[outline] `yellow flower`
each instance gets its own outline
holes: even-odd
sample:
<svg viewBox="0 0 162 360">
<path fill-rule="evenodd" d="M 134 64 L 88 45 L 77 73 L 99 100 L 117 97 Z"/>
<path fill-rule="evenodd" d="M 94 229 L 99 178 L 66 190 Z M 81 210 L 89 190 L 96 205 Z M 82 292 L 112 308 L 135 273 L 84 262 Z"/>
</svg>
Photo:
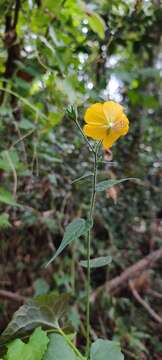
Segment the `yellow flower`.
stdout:
<svg viewBox="0 0 162 360">
<path fill-rule="evenodd" d="M 91 106 L 86 110 L 85 114 L 84 119 L 87 124 L 83 126 L 83 131 L 86 136 L 90 137 L 95 140 L 101 140 L 103 143 L 103 147 L 106 149 L 110 148 L 113 144 L 118 138 L 127 134 L 129 127 L 129 123 L 128 119 L 124 113 L 124 109 L 121 105 L 113 101 L 109 101 L 104 103 L 96 103 Z"/>
</svg>

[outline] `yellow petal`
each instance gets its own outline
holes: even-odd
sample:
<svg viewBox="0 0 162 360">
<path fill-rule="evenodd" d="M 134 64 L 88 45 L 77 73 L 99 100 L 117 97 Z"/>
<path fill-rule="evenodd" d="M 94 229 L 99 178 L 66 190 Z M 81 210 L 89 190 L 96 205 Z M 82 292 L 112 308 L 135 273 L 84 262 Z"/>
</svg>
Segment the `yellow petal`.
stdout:
<svg viewBox="0 0 162 360">
<path fill-rule="evenodd" d="M 111 101 L 107 102 L 106 101 L 103 105 L 103 111 L 105 115 L 107 120 L 114 121 L 119 114 L 123 112 L 123 107 L 119 104 L 115 102 Z"/>
<path fill-rule="evenodd" d="M 113 130 L 119 133 L 121 134 L 119 135 L 126 135 L 129 129 L 129 121 L 125 114 L 123 113 L 119 115 L 118 116 L 116 120 L 113 125 Z"/>
<path fill-rule="evenodd" d="M 106 135 L 106 127 L 102 126 L 88 125 L 90 124 L 83 126 L 83 131 L 85 135 L 94 139 L 95 140 L 102 140 Z"/>
<path fill-rule="evenodd" d="M 103 140 L 103 146 L 106 150 L 107 149 L 111 147 L 112 147 L 113 143 L 117 141 L 116 140 L 122 135 L 120 133 L 115 131 L 112 129 L 111 129 L 108 135 L 105 136 Z"/>
<path fill-rule="evenodd" d="M 106 124 L 106 120 L 105 115 L 103 111 L 103 104 L 101 103 L 95 103 L 86 110 L 84 117 L 85 122 L 87 122 L 89 124 L 99 125 L 100 124 Z"/>
</svg>

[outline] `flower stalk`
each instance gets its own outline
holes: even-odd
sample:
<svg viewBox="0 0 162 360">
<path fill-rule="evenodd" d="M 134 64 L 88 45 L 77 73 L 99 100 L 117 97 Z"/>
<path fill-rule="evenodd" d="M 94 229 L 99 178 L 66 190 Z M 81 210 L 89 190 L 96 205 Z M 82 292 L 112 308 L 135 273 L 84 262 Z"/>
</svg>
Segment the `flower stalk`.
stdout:
<svg viewBox="0 0 162 360">
<path fill-rule="evenodd" d="M 93 154 L 94 156 L 94 165 L 93 169 L 92 186 L 92 190 L 90 206 L 89 217 L 90 228 L 88 232 L 87 243 L 87 289 L 86 310 L 86 349 L 87 359 L 89 359 L 90 353 L 90 286 L 91 282 L 90 265 L 90 261 L 91 243 L 91 239 L 93 224 L 94 213 L 96 194 L 97 173 L 97 166 L 98 154 L 100 146 L 100 142 L 98 142 L 95 149 Z"/>
</svg>

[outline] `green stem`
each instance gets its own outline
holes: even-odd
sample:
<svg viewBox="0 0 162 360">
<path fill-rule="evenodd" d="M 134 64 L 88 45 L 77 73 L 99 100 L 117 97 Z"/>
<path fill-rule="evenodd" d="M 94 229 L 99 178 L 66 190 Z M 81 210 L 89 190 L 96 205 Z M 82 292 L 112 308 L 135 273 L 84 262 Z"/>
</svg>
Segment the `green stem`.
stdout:
<svg viewBox="0 0 162 360">
<path fill-rule="evenodd" d="M 95 155 L 95 151 L 94 149 L 88 140 L 82 129 L 82 127 L 80 125 L 78 120 L 77 109 L 75 109 L 75 118 L 74 120 L 79 130 L 88 146 L 89 150 Z"/>
<path fill-rule="evenodd" d="M 80 360 L 85 360 L 85 359 L 79 351 L 75 346 L 74 344 L 70 339 L 64 332 L 60 327 L 58 330 L 60 334 L 61 335 L 62 335 L 68 344 L 72 349 L 77 356 Z"/>
<path fill-rule="evenodd" d="M 95 203 L 96 193 L 97 172 L 97 164 L 98 154 L 100 143 L 99 141 L 96 146 L 94 153 L 94 166 L 93 170 L 92 187 L 92 192 L 90 205 L 89 220 L 90 224 L 90 228 L 88 232 L 87 247 L 87 293 L 86 312 L 86 349 L 87 359 L 89 359 L 90 353 L 90 284 L 91 280 L 90 271 L 90 261 L 91 241 L 91 230 L 93 226 L 93 219 Z"/>
</svg>

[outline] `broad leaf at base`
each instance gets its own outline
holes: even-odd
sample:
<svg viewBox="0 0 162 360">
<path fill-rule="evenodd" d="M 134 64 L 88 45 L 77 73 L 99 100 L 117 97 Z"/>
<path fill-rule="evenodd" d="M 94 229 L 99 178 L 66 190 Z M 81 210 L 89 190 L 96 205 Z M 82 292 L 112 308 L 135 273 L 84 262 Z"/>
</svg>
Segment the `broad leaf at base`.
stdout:
<svg viewBox="0 0 162 360">
<path fill-rule="evenodd" d="M 124 357 L 122 353 L 121 352 L 119 343 L 118 343 L 114 341 L 105 340 L 101 339 L 98 339 L 92 344 L 91 349 L 90 356 L 90 360 L 124 360 Z"/>
<path fill-rule="evenodd" d="M 51 334 L 49 337 L 50 341 L 48 346 L 47 351 L 44 356 L 43 360 L 76 360 L 78 359 L 75 354 L 71 347 L 68 344 L 64 338 L 64 337 L 58 334 Z"/>
<path fill-rule="evenodd" d="M 40 326 L 44 329 L 58 329 L 59 325 L 58 324 L 59 320 L 66 314 L 68 309 L 70 296 L 68 294 L 56 295 L 58 294 L 50 293 L 52 294 L 38 296 L 29 302 L 19 308 L 15 313 L 12 319 L 0 337 L 0 344 L 4 345 L 3 344 L 15 338 L 30 334 L 34 329 Z M 63 326 L 64 332 L 67 329 L 66 324 Z"/>
<path fill-rule="evenodd" d="M 27 360 L 42 360 L 44 354 L 47 348 L 47 345 L 49 341 L 48 337 L 45 331 L 43 331 L 40 327 L 36 329 L 35 330 L 31 336 L 27 344 L 22 341 L 19 339 L 17 339 L 13 341 L 8 345 L 8 349 L 7 353 L 5 357 L 5 360 L 16 360 L 20 359 Z"/>
</svg>

